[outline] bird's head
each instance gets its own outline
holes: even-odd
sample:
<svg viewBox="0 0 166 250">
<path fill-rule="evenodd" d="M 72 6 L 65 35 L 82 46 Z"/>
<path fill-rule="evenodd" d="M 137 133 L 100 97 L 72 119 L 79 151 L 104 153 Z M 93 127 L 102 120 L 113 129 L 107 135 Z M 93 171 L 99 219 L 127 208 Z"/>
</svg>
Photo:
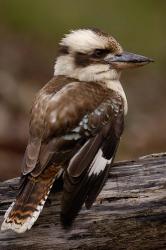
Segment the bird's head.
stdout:
<svg viewBox="0 0 166 250">
<path fill-rule="evenodd" d="M 142 66 L 152 61 L 152 60 L 146 57 L 139 55 L 123 51 L 121 45 L 117 42 L 115 38 L 97 29 L 81 29 L 72 31 L 64 37 L 61 41 L 59 45 L 59 53 L 56 61 L 54 75 L 64 75 L 68 77 L 75 78 L 81 81 L 95 81 L 114 80 L 118 80 L 120 75 L 121 70 L 131 68 Z"/>
</svg>

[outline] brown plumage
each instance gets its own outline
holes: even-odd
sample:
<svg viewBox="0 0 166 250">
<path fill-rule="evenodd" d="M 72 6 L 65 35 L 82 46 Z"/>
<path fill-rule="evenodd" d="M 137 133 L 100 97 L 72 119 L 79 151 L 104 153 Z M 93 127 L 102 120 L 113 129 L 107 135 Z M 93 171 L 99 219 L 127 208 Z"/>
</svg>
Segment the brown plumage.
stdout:
<svg viewBox="0 0 166 250">
<path fill-rule="evenodd" d="M 26 177 L 19 193 L 17 196 L 17 199 L 10 213 L 9 219 L 8 221 L 9 223 L 13 221 L 17 224 L 24 224 L 24 223 L 33 213 L 38 212 L 40 208 L 46 200 L 47 197 L 51 187 L 60 169 L 60 167 L 56 167 L 52 165 L 49 165 L 38 177 L 34 177 L 30 175 Z"/>
<path fill-rule="evenodd" d="M 110 166 L 113 162 L 114 158 L 124 126 L 124 115 L 127 111 L 127 101 L 122 87 L 119 81 L 120 74 L 118 69 L 125 63 L 122 59 L 126 60 L 121 47 L 114 38 L 101 32 L 87 29 L 73 32 L 62 40 L 58 56 L 55 67 L 55 75 L 38 93 L 32 106 L 29 130 L 29 139 L 24 158 L 20 188 L 16 200 L 10 207 L 6 213 L 5 220 L 2 225 L 2 230 L 11 229 L 19 233 L 25 232 L 26 230 L 30 229 L 38 217 L 54 182 L 63 173 L 63 190 L 61 220 L 63 226 L 70 226 L 85 202 L 86 208 L 90 208 L 103 186 L 107 177 Z M 141 57 L 140 63 L 145 64 L 145 57 Z M 136 56 L 138 65 L 138 56 Z M 131 62 L 126 63 L 128 66 Z"/>
<path fill-rule="evenodd" d="M 91 138 L 89 143 L 95 140 L 93 144 L 93 149 L 88 152 L 89 146 L 84 153 L 84 162 L 82 163 L 80 158 L 79 163 L 74 158 L 69 168 L 69 176 L 81 176 L 83 171 L 87 169 L 92 161 L 97 152 L 103 143 L 103 137 L 107 138 L 109 130 L 105 132 L 106 134 L 97 135 L 97 143 L 95 135 L 109 122 L 115 123 L 115 115 L 123 114 L 122 99 L 119 95 L 111 90 L 107 90 L 105 87 L 98 83 L 86 82 L 81 83 L 73 79 L 62 77 L 58 77 L 51 80 L 39 93 L 36 97 L 31 113 L 30 130 L 29 141 L 24 158 L 24 164 L 22 170 L 23 175 L 20 190 L 15 203 L 9 215 L 8 223 L 13 220 L 17 224 L 23 224 L 29 216 L 31 216 L 47 197 L 50 189 L 61 167 L 65 169 L 71 158 L 75 155 L 77 151 L 82 149 L 88 139 Z M 62 205 L 62 214 L 71 198 L 67 193 L 69 191 L 74 193 L 70 185 L 65 184 Z M 80 138 L 77 139 L 77 133 L 73 130 L 79 126 L 79 134 Z M 57 113 L 56 121 L 52 120 L 52 112 Z M 59 91 L 61 91 L 60 98 L 54 98 Z M 68 178 L 65 174 L 65 182 L 68 183 Z M 87 121 L 87 128 L 85 128 L 84 120 Z M 84 199 L 80 201 L 82 206 Z M 73 174 L 73 168 L 76 173 Z M 68 135 L 71 139 L 66 138 Z M 80 181 L 79 185 L 83 185 Z M 69 188 L 66 190 L 66 185 Z M 68 107 L 66 110 L 66 103 Z M 113 112 L 117 109 L 116 113 Z M 73 220 L 76 215 L 74 215 Z"/>
</svg>

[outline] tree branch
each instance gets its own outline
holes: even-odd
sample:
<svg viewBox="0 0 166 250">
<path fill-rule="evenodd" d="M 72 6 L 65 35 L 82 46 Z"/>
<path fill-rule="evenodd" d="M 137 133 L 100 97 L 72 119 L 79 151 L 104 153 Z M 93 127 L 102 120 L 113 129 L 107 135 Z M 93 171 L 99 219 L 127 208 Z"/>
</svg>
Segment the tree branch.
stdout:
<svg viewBox="0 0 166 250">
<path fill-rule="evenodd" d="M 66 231 L 61 228 L 59 217 L 60 209 L 60 199 L 61 193 L 58 192 L 49 196 L 50 203 L 48 202 L 38 220 L 30 231 L 20 235 L 10 231 L 2 233 L 0 233 L 0 249 L 10 250 L 29 249 L 84 249 L 128 249 L 132 250 L 137 249 L 166 249 L 166 153 L 162 153 L 139 158 L 137 161 L 128 161 L 116 163 L 111 169 L 107 183 L 100 194 L 97 201 L 90 211 L 83 208 L 70 231 Z M 2 222 L 5 211 L 9 205 L 13 200 L 15 196 L 18 178 L 0 183 L 0 223 Z"/>
</svg>

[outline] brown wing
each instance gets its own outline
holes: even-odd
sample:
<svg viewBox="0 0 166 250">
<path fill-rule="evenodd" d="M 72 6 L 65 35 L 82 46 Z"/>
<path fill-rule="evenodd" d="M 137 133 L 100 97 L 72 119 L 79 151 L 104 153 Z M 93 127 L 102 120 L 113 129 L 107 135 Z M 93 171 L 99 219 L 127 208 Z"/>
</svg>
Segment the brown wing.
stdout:
<svg viewBox="0 0 166 250">
<path fill-rule="evenodd" d="M 26 150 L 22 172 L 24 176 L 29 173 L 35 177 L 41 174 L 44 168 L 54 159 L 57 164 L 61 164 L 61 160 L 64 159 L 65 164 L 77 150 L 88 139 L 84 132 L 84 124 L 80 125 L 81 130 L 79 134 L 74 130 L 84 116 L 86 121 L 86 115 L 98 107 L 101 103 L 110 93 L 108 94 L 106 89 L 96 83 L 81 83 L 74 80 L 63 77 L 58 77 L 58 78 L 51 80 L 38 94 L 34 103 L 31 114 L 29 143 Z M 82 139 L 82 133 L 84 138 L 82 142 L 78 139 Z M 73 151 L 74 145 L 76 147 Z M 76 146 L 78 140 L 79 142 Z"/>
<path fill-rule="evenodd" d="M 44 147 L 43 142 L 43 137 L 45 129 L 45 115 L 47 107 L 52 96 L 53 95 L 54 95 L 62 88 L 67 84 L 68 84 L 68 80 L 67 79 L 63 77 L 58 77 L 60 78 L 54 78 L 49 81 L 39 92 L 36 97 L 32 108 L 31 111 L 30 125 L 29 132 L 29 138 L 27 147 L 25 153 L 22 168 L 22 174 L 25 175 L 33 171 L 36 167 L 36 165 L 38 169 L 42 167 L 41 165 L 39 168 L 39 155 L 42 155 L 41 152 Z"/>
<path fill-rule="evenodd" d="M 61 219 L 62 223 L 65 227 L 70 226 L 80 210 L 84 202 L 85 202 L 87 208 L 90 208 L 103 186 L 107 177 L 110 167 L 113 162 L 114 158 L 119 142 L 123 129 L 123 123 L 124 117 L 123 104 L 122 99 L 115 93 L 113 93 L 101 103 L 97 109 L 86 117 L 86 128 L 94 135 L 84 145 L 71 160 L 68 168 L 64 178 L 64 193 L 63 197 Z"/>
<path fill-rule="evenodd" d="M 114 92 L 105 88 L 97 83 L 92 82 L 87 83 L 61 77 L 59 77 L 46 85 L 39 93 L 33 106 L 30 125 L 30 137 L 26 152 L 23 169 L 24 176 L 29 173 L 34 177 L 39 176 L 47 166 L 54 164 L 57 166 L 64 166 L 70 164 L 64 178 L 64 194 L 62 204 L 62 221 L 64 225 L 70 223 L 75 217 L 79 211 L 83 203 L 86 202 L 88 208 L 89 207 L 102 187 L 108 171 L 108 167 L 105 161 L 111 159 L 111 164 L 119 140 L 122 129 L 122 122 L 118 123 L 120 114 L 123 114 L 123 105 L 121 97 Z M 97 162 L 102 162 L 101 167 L 98 168 Z M 70 218 L 67 217 L 70 213 Z"/>
</svg>

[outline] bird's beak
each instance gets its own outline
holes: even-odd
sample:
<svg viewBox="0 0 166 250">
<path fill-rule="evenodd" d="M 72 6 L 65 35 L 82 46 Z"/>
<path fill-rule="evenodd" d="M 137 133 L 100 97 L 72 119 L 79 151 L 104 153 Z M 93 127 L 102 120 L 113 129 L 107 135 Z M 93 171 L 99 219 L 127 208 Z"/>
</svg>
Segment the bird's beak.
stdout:
<svg viewBox="0 0 166 250">
<path fill-rule="evenodd" d="M 144 56 L 131 53 L 127 52 L 123 52 L 123 53 L 117 55 L 109 54 L 103 59 L 108 63 L 114 67 L 112 68 L 123 69 L 133 68 L 137 67 L 142 66 L 149 63 L 154 61 L 154 60 Z"/>
</svg>

